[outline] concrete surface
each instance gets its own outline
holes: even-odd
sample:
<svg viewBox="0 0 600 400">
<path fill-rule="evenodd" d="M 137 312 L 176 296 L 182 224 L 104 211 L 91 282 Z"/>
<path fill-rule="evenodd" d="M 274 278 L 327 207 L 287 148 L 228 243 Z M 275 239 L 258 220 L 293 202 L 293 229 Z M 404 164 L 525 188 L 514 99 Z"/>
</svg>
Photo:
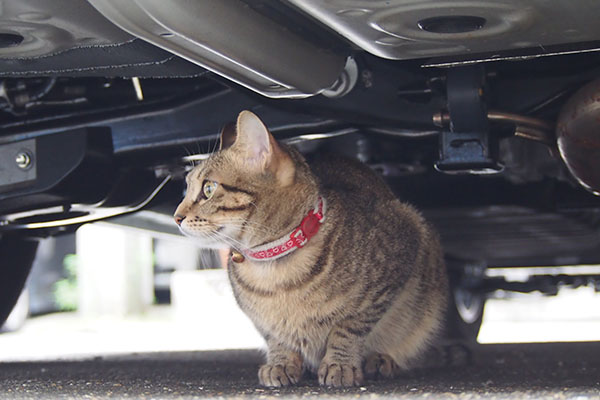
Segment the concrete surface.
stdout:
<svg viewBox="0 0 600 400">
<path fill-rule="evenodd" d="M 298 386 L 286 389 L 266 389 L 258 386 L 256 372 L 262 358 L 257 351 L 249 350 L 206 352 L 181 352 L 142 354 L 113 357 L 97 357 L 92 359 L 75 361 L 13 362 L 0 363 L 0 399 L 118 399 L 125 398 L 148 399 L 255 398 L 263 399 L 278 398 L 351 398 L 368 399 L 389 398 L 412 399 L 578 399 L 600 399 L 600 342 L 593 343 L 482 345 L 474 354 L 473 361 L 459 366 L 440 366 L 412 371 L 392 380 L 368 381 L 361 387 L 342 390 L 332 390 L 319 387 L 314 377 L 308 377 Z"/>
<path fill-rule="evenodd" d="M 187 294 L 176 301 L 174 307 L 156 306 L 139 315 L 123 317 L 85 318 L 76 313 L 64 313 L 31 318 L 19 332 L 0 335 L 0 399 L 123 399 L 268 398 L 349 398 L 376 399 L 380 398 L 427 399 L 600 399 L 600 343 L 590 341 L 600 339 L 599 297 L 589 288 L 561 292 L 557 299 L 530 295 L 511 301 L 491 301 L 487 306 L 480 340 L 586 340 L 590 342 L 568 343 L 481 345 L 473 355 L 472 363 L 458 357 L 453 365 L 436 364 L 428 368 L 411 371 L 393 380 L 365 382 L 362 387 L 345 390 L 320 389 L 315 378 L 307 377 L 300 386 L 279 391 L 258 387 L 257 370 L 262 358 L 257 348 L 263 341 L 236 306 L 223 283 L 222 271 L 216 271 L 202 283 L 185 274 L 180 276 Z M 239 350 L 206 351 L 233 347 Z"/>
</svg>

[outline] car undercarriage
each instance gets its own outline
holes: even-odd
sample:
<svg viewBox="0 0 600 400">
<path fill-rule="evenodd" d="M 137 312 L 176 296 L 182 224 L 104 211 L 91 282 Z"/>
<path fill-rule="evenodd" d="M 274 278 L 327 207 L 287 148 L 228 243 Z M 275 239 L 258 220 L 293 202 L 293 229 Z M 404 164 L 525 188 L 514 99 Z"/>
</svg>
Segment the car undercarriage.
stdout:
<svg viewBox="0 0 600 400">
<path fill-rule="evenodd" d="M 388 1 L 214 1 L 198 2 L 146 0 L 123 2 L 109 0 L 67 1 L 7 1 L 0 17 L 0 251 L 2 263 L 0 322 L 11 309 L 26 278 L 36 238 L 71 232 L 87 222 L 127 215 L 133 225 L 141 210 L 171 215 L 183 192 L 183 177 L 194 161 L 205 159 L 216 147 L 221 128 L 245 108 L 258 114 L 278 140 L 294 145 L 309 158 L 331 151 L 361 160 L 383 176 L 400 198 L 416 205 L 439 230 L 459 300 L 466 308 L 473 297 L 483 297 L 498 289 L 528 291 L 593 283 L 599 288 L 600 277 L 535 279 L 517 288 L 500 279 L 486 280 L 481 271 L 494 267 L 599 264 L 600 260 L 600 31 L 596 21 L 600 8 L 593 0 L 575 8 L 570 2 L 518 1 L 413 2 L 404 0 Z"/>
</svg>

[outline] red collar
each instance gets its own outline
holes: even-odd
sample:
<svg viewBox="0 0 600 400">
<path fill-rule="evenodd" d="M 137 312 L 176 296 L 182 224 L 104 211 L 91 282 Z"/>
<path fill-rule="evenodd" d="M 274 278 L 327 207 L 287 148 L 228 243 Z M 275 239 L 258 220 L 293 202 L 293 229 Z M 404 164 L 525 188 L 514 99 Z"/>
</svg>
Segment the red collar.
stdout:
<svg viewBox="0 0 600 400">
<path fill-rule="evenodd" d="M 319 195 L 315 208 L 311 209 L 301 222 L 300 225 L 289 234 L 276 241 L 270 242 L 260 246 L 255 247 L 244 252 L 245 257 L 253 261 L 269 261 L 277 259 L 291 253 L 297 249 L 305 246 L 310 239 L 318 233 L 320 227 L 325 220 L 326 204 L 325 199 Z"/>
</svg>

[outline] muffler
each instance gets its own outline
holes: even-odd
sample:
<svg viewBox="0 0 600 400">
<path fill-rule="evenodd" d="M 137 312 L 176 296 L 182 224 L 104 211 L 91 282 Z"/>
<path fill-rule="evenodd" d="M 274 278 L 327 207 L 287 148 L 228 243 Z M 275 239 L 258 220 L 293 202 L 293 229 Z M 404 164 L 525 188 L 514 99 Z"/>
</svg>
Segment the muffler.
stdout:
<svg viewBox="0 0 600 400">
<path fill-rule="evenodd" d="M 301 98 L 321 93 L 333 87 L 337 91 L 340 85 L 348 84 L 344 70 L 346 57 L 309 42 L 277 22 L 264 16 L 240 0 L 203 0 L 199 1 L 179 0 L 88 0 L 93 6 L 112 22 L 127 32 L 218 74 L 267 97 Z"/>
<path fill-rule="evenodd" d="M 557 123 L 556 133 L 560 155 L 571 173 L 581 185 L 596 195 L 600 195 L 600 78 L 584 86 L 573 95 L 562 108 Z"/>
</svg>

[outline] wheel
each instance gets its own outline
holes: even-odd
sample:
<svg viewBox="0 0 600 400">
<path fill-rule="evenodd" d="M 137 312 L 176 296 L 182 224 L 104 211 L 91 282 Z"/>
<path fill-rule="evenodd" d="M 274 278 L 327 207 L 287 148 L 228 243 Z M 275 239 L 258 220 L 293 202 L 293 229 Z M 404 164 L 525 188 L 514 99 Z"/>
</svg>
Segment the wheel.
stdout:
<svg viewBox="0 0 600 400">
<path fill-rule="evenodd" d="M 477 337 L 482 323 L 485 300 L 482 296 L 462 288 L 455 288 L 451 291 L 448 307 L 447 315 L 446 334 L 448 339 L 454 340 L 462 342 L 467 346 L 471 346 L 477 344 Z"/>
<path fill-rule="evenodd" d="M 13 235 L 0 236 L 0 260 L 2 260 L 0 266 L 0 326 L 2 326 L 9 316 L 21 294 L 34 259 L 38 243 L 36 240 L 29 239 Z"/>
<path fill-rule="evenodd" d="M 477 344 L 477 338 L 482 322 L 485 303 L 485 299 L 481 296 L 462 288 L 453 288 L 450 292 L 443 335 L 437 347 L 438 353 L 443 364 L 449 366 L 460 366 L 472 363 L 472 356 Z"/>
<path fill-rule="evenodd" d="M 469 347 L 473 346 L 477 344 L 477 338 L 482 322 L 485 303 L 485 295 L 481 290 L 486 268 L 485 264 L 478 262 L 449 258 L 447 262 L 450 287 L 444 335 L 445 339 L 450 342 L 461 343 Z"/>
</svg>

